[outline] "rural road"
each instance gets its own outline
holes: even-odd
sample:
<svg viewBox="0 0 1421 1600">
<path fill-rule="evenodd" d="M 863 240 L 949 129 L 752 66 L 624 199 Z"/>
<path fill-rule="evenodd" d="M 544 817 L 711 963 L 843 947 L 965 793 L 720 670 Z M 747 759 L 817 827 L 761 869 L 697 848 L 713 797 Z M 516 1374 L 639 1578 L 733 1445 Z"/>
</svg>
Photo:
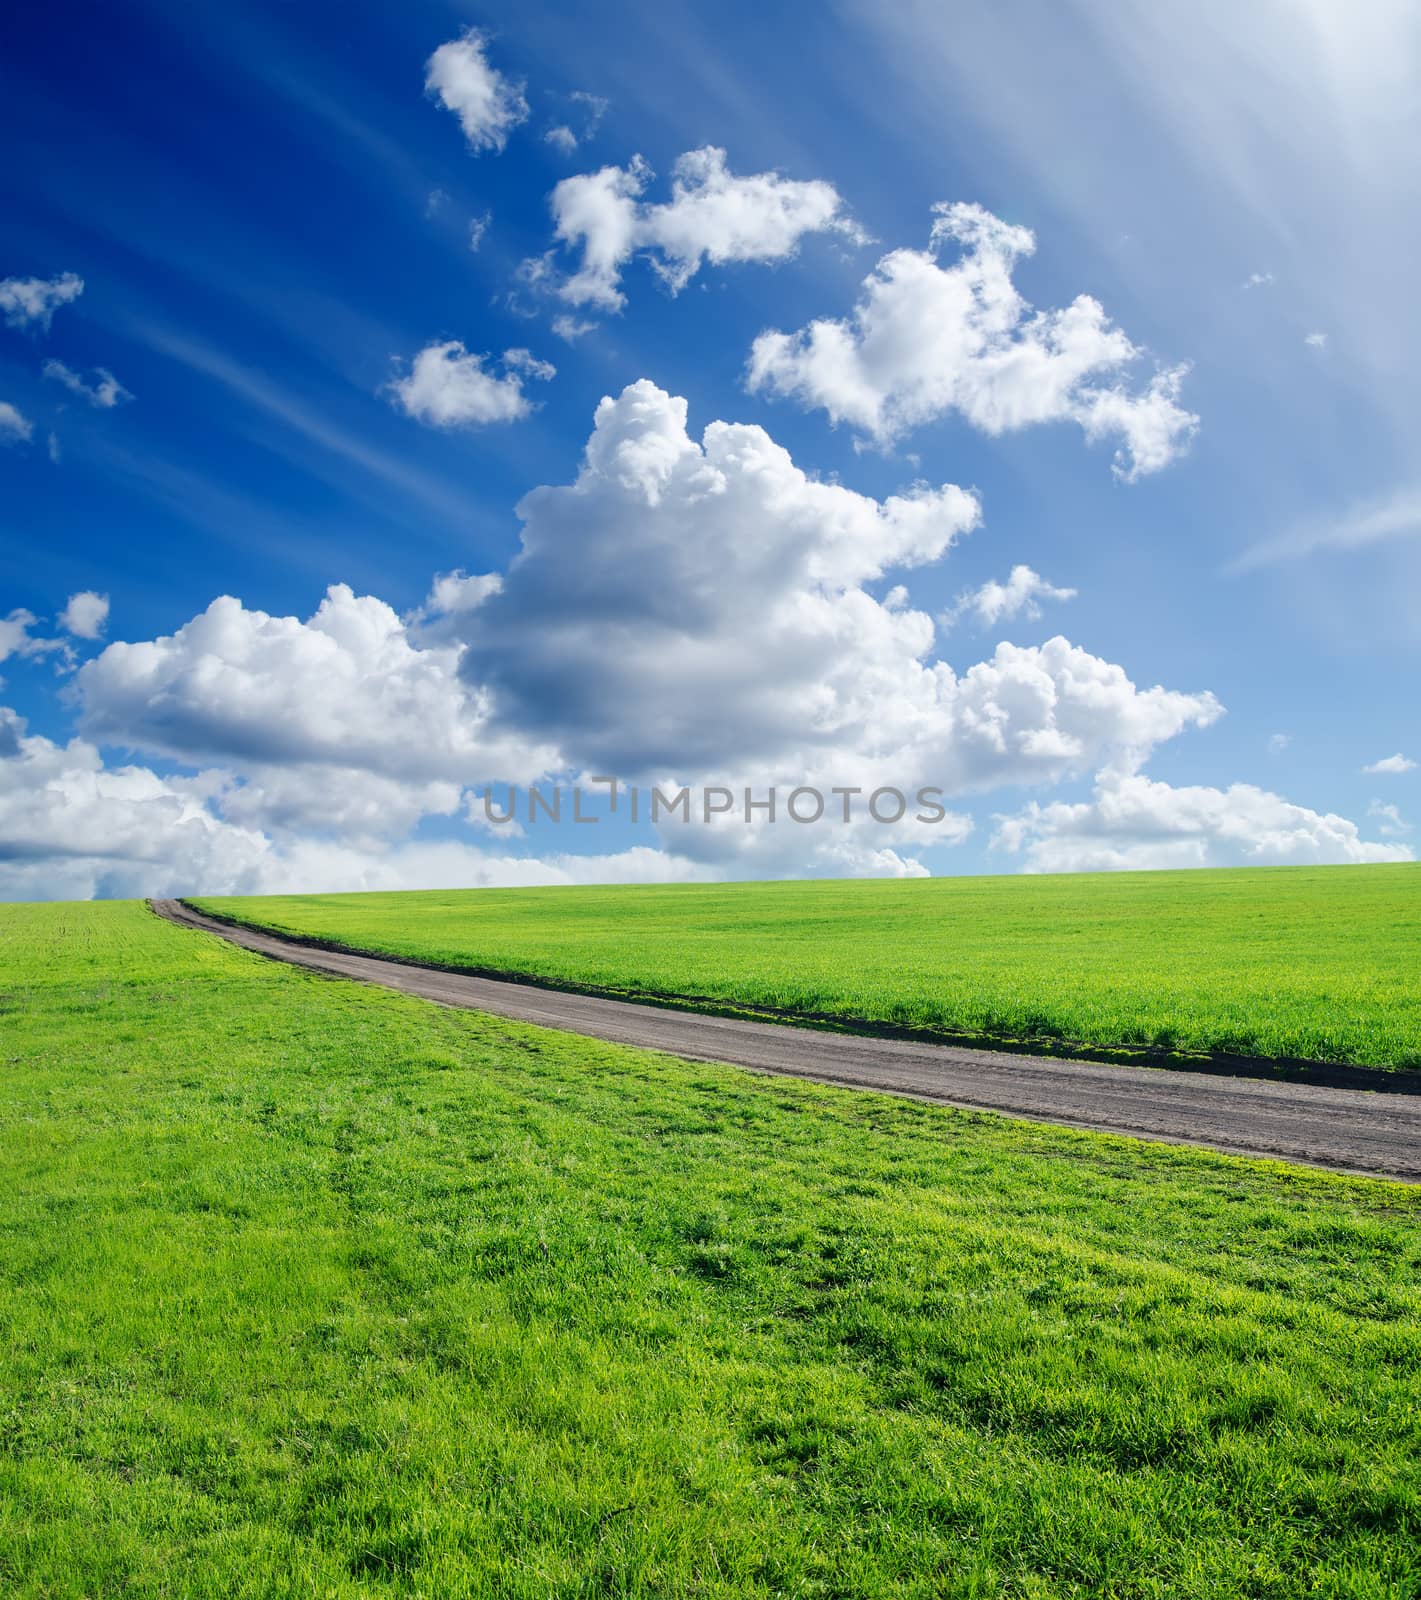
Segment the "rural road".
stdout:
<svg viewBox="0 0 1421 1600">
<path fill-rule="evenodd" d="M 847 1034 L 663 1008 L 427 968 L 375 956 L 319 949 L 205 917 L 174 900 L 153 900 L 153 910 L 181 927 L 212 933 L 243 948 L 332 976 L 366 981 L 422 998 L 687 1058 L 722 1063 L 1035 1121 L 1106 1132 L 1421 1183 L 1421 1096 L 1051 1058 Z"/>
</svg>

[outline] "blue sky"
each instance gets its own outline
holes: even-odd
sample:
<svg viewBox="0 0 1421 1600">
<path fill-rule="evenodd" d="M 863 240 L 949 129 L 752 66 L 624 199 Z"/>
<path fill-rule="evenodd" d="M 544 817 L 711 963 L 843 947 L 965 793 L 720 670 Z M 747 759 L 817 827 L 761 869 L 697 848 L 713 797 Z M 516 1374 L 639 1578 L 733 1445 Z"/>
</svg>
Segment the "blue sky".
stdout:
<svg viewBox="0 0 1421 1600">
<path fill-rule="evenodd" d="M 0 70 L 7 161 L 0 294 L 0 674 L 0 894 L 43 895 L 845 871 L 957 872 L 1401 858 L 1416 841 L 1421 583 L 1417 259 L 1420 24 L 1398 3 L 1172 7 L 1040 3 L 836 5 L 814 15 L 766 6 L 358 6 L 19 6 Z M 484 786 L 612 768 L 628 782 L 942 784 L 950 827 L 657 830 L 619 818 L 507 836 L 468 817 Z M 577 298 L 582 247 L 555 238 L 557 216 L 626 239 L 614 273 Z M 601 398 L 605 464 L 578 473 Z M 488 584 L 429 596 L 446 573 L 494 576 Z M 203 630 L 186 627 L 222 595 L 241 603 Z M 324 623 L 310 624 L 330 585 L 345 585 Z M 932 525 L 909 539 L 895 503 Z"/>
</svg>

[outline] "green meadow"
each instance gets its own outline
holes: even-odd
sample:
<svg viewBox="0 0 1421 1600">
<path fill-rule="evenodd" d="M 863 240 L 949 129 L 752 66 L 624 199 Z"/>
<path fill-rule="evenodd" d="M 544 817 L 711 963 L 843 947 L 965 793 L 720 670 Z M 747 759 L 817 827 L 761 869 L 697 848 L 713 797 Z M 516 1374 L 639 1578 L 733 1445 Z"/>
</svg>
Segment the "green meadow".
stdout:
<svg viewBox="0 0 1421 1600">
<path fill-rule="evenodd" d="M 8 1597 L 773 1596 L 1405 1597 L 1421 1583 L 1421 1193 L 1399 1186 L 1041 1127 L 656 1056 L 317 977 L 161 922 L 137 903 L 0 908 L 0 1590 Z M 719 948 L 786 962 L 760 925 L 721 930 Z M 537 936 L 536 903 L 523 904 L 511 949 Z M 886 890 L 848 885 L 840 902 L 865 907 Z M 1357 903 L 1390 891 L 1360 876 Z"/>
<path fill-rule="evenodd" d="M 1040 1048 L 1196 1052 L 1405 1068 L 1421 1068 L 1421 864 L 958 879 L 792 882 L 299 896 L 195 901 L 208 910 L 275 929 L 444 965 L 473 967 L 608 993 L 633 993 L 682 1003 L 759 1008 Z"/>
</svg>

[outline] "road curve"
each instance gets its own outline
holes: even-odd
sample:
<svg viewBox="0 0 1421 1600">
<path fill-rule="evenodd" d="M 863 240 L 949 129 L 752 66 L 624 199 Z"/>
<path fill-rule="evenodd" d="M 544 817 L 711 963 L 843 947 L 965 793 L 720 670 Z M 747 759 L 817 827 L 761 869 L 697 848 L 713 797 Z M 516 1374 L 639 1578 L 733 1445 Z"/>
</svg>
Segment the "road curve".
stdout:
<svg viewBox="0 0 1421 1600">
<path fill-rule="evenodd" d="M 213 933 L 243 948 L 327 975 L 366 981 L 422 998 L 695 1060 L 710 1061 L 1035 1121 L 1400 1180 L 1421 1184 L 1421 1100 L 1419 1096 L 1012 1054 L 980 1049 L 871 1037 L 645 1005 L 428 968 L 371 955 L 324 950 L 204 916 L 174 900 L 153 900 L 154 911 L 181 927 Z"/>
</svg>

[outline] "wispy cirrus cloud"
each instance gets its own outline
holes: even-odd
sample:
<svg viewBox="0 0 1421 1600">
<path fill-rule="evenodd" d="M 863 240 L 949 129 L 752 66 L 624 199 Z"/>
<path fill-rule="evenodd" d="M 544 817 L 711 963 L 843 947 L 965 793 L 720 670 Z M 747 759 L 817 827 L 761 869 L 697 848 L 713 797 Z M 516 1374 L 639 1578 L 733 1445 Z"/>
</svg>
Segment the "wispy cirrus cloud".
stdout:
<svg viewBox="0 0 1421 1600">
<path fill-rule="evenodd" d="M 1377 831 L 1385 838 L 1402 838 L 1413 832 L 1413 827 L 1402 815 L 1396 805 L 1375 800 L 1368 806 L 1368 815 L 1377 819 Z"/>
<path fill-rule="evenodd" d="M 467 502 L 452 487 L 425 473 L 395 452 L 383 448 L 333 420 L 327 408 L 310 403 L 255 369 L 249 368 L 210 344 L 182 332 L 154 323 L 134 322 L 132 332 L 151 347 L 215 381 L 249 405 L 273 418 L 294 434 L 334 456 L 357 467 L 445 517 L 460 518 L 467 514 Z"/>
<path fill-rule="evenodd" d="M 0 402 L 0 444 L 9 445 L 28 442 L 33 432 L 33 423 L 10 402 Z"/>
<path fill-rule="evenodd" d="M 91 406 L 100 409 L 111 409 L 133 399 L 132 394 L 106 369 L 101 367 L 93 369 L 93 381 L 86 383 L 82 375 L 60 361 L 51 359 L 43 363 L 42 376 L 46 379 L 59 382 L 65 388 Z"/>
<path fill-rule="evenodd" d="M 1421 486 L 1407 485 L 1381 497 L 1360 503 L 1334 516 L 1313 520 L 1249 547 L 1226 568 L 1232 574 L 1242 574 L 1319 552 L 1358 550 L 1391 541 L 1421 536 Z"/>
<path fill-rule="evenodd" d="M 567 98 L 571 110 L 566 119 L 549 126 L 544 134 L 544 141 L 564 155 L 571 156 L 582 145 L 594 137 L 610 103 L 606 98 L 583 91 L 575 91 Z"/>
</svg>

